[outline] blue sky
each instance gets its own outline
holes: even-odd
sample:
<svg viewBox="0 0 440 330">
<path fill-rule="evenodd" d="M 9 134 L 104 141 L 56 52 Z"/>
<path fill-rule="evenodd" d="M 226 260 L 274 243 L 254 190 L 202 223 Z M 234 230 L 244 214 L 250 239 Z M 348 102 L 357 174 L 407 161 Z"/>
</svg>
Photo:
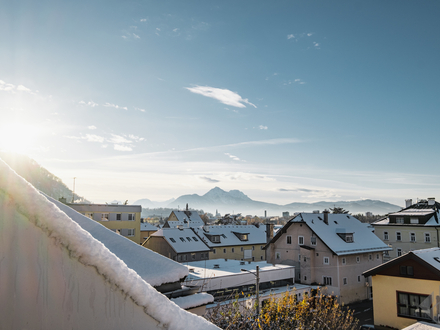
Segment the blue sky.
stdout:
<svg viewBox="0 0 440 330">
<path fill-rule="evenodd" d="M 14 1 L 3 4 L 0 13 L 0 148 L 25 152 L 71 187 L 75 176 L 77 192 L 95 202 L 147 198 L 159 201 L 190 193 L 203 194 L 216 185 L 225 190 L 239 189 L 253 199 L 278 203 L 373 199 L 379 199 L 402 205 L 405 198 L 440 197 L 438 139 L 440 70 L 439 1 L 120 1 Z"/>
</svg>

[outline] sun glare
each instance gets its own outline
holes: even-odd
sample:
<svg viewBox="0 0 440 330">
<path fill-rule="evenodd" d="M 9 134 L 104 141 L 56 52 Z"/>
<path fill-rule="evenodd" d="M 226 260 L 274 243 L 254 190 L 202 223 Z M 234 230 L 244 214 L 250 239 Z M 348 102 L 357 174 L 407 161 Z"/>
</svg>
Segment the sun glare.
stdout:
<svg viewBox="0 0 440 330">
<path fill-rule="evenodd" d="M 37 134 L 36 128 L 30 125 L 17 124 L 4 125 L 0 127 L 0 150 L 9 151 L 18 153 L 25 154 L 31 151 L 35 145 Z"/>
</svg>

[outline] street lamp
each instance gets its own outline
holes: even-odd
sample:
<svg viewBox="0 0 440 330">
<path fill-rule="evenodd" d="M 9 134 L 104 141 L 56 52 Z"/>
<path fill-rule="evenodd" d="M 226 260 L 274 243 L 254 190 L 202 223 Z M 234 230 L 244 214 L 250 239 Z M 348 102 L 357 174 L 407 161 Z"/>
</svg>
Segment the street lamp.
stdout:
<svg viewBox="0 0 440 330">
<path fill-rule="evenodd" d="M 241 269 L 241 271 L 250 273 L 256 277 L 256 299 L 257 303 L 256 308 L 256 314 L 258 318 L 259 316 L 260 311 L 259 298 L 259 280 L 260 282 L 259 273 L 259 267 L 257 264 L 256 269 L 256 274 L 250 271 L 245 269 Z"/>
</svg>

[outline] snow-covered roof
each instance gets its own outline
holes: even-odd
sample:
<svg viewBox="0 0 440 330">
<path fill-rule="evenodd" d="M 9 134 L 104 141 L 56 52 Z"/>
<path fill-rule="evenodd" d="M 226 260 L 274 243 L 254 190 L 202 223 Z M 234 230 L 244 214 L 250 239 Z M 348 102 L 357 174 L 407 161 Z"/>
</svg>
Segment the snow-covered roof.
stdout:
<svg viewBox="0 0 440 330">
<path fill-rule="evenodd" d="M 143 231 L 157 231 L 159 228 L 155 226 L 150 223 L 146 222 L 144 222 L 140 224 L 140 230 Z"/>
<path fill-rule="evenodd" d="M 294 218 L 289 222 L 305 222 L 312 231 L 337 255 L 343 255 L 391 250 L 385 243 L 376 236 L 373 232 L 357 219 L 347 214 L 328 214 L 328 225 L 324 221 L 324 214 L 314 213 L 301 213 Z M 342 234 L 340 233 L 353 234 L 353 242 L 347 242 L 337 234 Z"/>
<path fill-rule="evenodd" d="M 200 306 L 206 305 L 214 301 L 214 297 L 212 295 L 205 293 L 196 293 L 196 294 L 175 298 L 171 298 L 171 302 L 172 301 L 180 307 L 184 309 L 188 309 L 193 308 Z"/>
<path fill-rule="evenodd" d="M 403 330 L 435 330 L 440 329 L 440 325 L 421 321 L 419 321 L 409 326 L 402 329 Z"/>
<path fill-rule="evenodd" d="M 199 214 L 195 211 L 191 211 L 187 210 L 186 211 L 182 211 L 178 210 L 180 211 L 172 211 L 170 218 L 173 213 L 176 217 L 178 221 L 171 221 L 171 219 L 167 221 L 169 226 L 172 227 L 182 226 L 183 227 L 196 227 L 205 225 Z"/>
<path fill-rule="evenodd" d="M 179 278 L 188 270 L 183 271 L 180 265 L 159 255 L 140 246 L 116 234 L 99 224 L 64 205 L 46 197 L 40 193 L 30 184 L 22 178 L 0 159 L 0 193 L 7 194 L 17 206 L 19 210 L 31 223 L 42 229 L 42 235 L 47 235 L 53 238 L 57 245 L 62 246 L 69 250 L 70 257 L 85 265 L 95 267 L 98 273 L 102 275 L 104 280 L 114 284 L 116 288 L 124 292 L 139 305 L 145 307 L 145 312 L 168 329 L 219 329 L 205 319 L 185 311 L 151 286 L 143 277 L 149 278 L 151 281 L 164 282 L 158 278 L 160 274 L 166 278 L 169 272 L 177 272 L 178 275 L 170 275 Z M 132 254 L 136 255 L 137 264 L 145 264 L 149 266 L 138 266 L 139 274 L 135 271 L 136 267 L 126 265 L 134 262 Z M 143 263 L 142 258 L 137 258 L 140 254 L 147 258 Z M 143 255 L 138 248 L 148 250 Z M 146 268 L 160 268 L 151 272 Z M 153 262 L 153 267 L 149 262 Z"/>
<path fill-rule="evenodd" d="M 433 209 L 423 209 L 409 208 L 411 209 L 406 209 L 401 211 L 389 214 L 389 215 L 402 216 L 421 216 L 428 215 L 435 212 Z"/>
<path fill-rule="evenodd" d="M 158 286 L 168 283 L 178 282 L 188 274 L 187 269 L 180 264 L 153 251 L 145 248 L 106 228 L 99 223 L 79 213 L 68 206 L 49 197 L 46 197 L 82 228 L 88 232 L 125 263 L 129 267 L 142 277 L 145 281 L 154 286 Z"/>
<path fill-rule="evenodd" d="M 88 204 L 74 203 L 72 206 L 79 212 L 94 212 L 98 213 L 113 212 L 136 212 L 140 213 L 142 210 L 142 206 L 140 205 L 135 205 L 113 204 Z"/>
<path fill-rule="evenodd" d="M 410 252 L 412 253 L 429 264 L 435 268 L 440 271 L 440 248 L 436 247 L 434 248 L 424 249 L 412 251 Z"/>
<path fill-rule="evenodd" d="M 164 237 L 169 244 L 174 250 L 177 253 L 204 252 L 208 252 L 210 249 L 195 233 L 191 228 L 185 228 L 181 229 L 177 228 L 163 228 L 150 235 L 156 237 Z"/>
<path fill-rule="evenodd" d="M 433 214 L 433 216 L 429 218 L 429 219 L 426 223 L 422 224 L 409 224 L 407 223 L 403 224 L 397 223 L 390 223 L 390 219 L 388 217 L 383 219 L 378 220 L 372 223 L 371 225 L 374 226 L 386 226 L 392 224 L 390 225 L 397 226 L 422 226 L 420 225 L 427 226 L 439 226 L 439 224 L 436 220 L 435 216 Z M 427 212 L 428 215 L 434 212 Z"/>
<path fill-rule="evenodd" d="M 214 225 L 212 226 L 207 226 L 195 228 L 194 229 L 199 236 L 203 239 L 208 246 L 212 248 L 226 246 L 249 245 L 266 244 L 266 227 L 264 226 L 257 227 L 253 225 Z M 215 235 L 220 237 L 220 242 L 214 243 L 208 238 Z M 247 234 L 247 237 L 242 240 L 239 238 L 240 234 L 243 235 Z"/>
</svg>

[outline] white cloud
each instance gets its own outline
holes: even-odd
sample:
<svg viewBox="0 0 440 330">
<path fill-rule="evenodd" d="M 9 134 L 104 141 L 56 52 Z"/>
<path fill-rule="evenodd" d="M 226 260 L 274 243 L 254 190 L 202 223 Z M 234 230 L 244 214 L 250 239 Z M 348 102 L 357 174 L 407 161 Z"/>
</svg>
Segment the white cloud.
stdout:
<svg viewBox="0 0 440 330">
<path fill-rule="evenodd" d="M 112 137 L 109 141 L 115 144 L 131 143 L 133 142 L 120 135 L 112 134 L 111 133 Z"/>
<path fill-rule="evenodd" d="M 123 107 L 113 104 L 111 104 L 107 102 L 108 103 L 106 103 L 102 106 L 107 107 L 112 107 L 118 109 L 128 110 L 128 108 L 127 107 Z"/>
<path fill-rule="evenodd" d="M 133 140 L 135 140 L 137 142 L 143 141 L 146 139 L 144 138 L 130 134 L 129 137 L 130 138 Z"/>
<path fill-rule="evenodd" d="M 269 128 L 267 126 L 259 125 L 258 129 L 259 128 L 261 130 L 266 130 Z"/>
<path fill-rule="evenodd" d="M 142 111 L 140 112 L 145 112 L 145 109 L 135 107 L 135 110 Z"/>
<path fill-rule="evenodd" d="M 92 101 L 87 102 L 87 103 L 83 101 L 80 101 L 79 104 L 86 105 L 93 107 L 95 107 L 99 105 L 99 104 L 96 103 Z"/>
<path fill-rule="evenodd" d="M 26 86 L 20 85 L 18 87 L 17 85 L 17 90 L 20 91 L 24 91 L 28 92 L 32 91 L 30 89 L 25 87 Z"/>
<path fill-rule="evenodd" d="M 87 127 L 89 128 L 87 129 L 95 130 L 93 129 L 97 129 L 97 127 L 93 125 L 91 125 Z"/>
<path fill-rule="evenodd" d="M 172 30 L 174 31 L 172 32 L 176 32 L 180 29 L 176 28 Z"/>
<path fill-rule="evenodd" d="M 97 135 L 90 134 L 86 134 L 85 138 L 83 138 L 90 142 L 97 142 L 102 143 L 106 140 L 102 137 Z"/>
<path fill-rule="evenodd" d="M 124 35 L 121 37 L 125 39 L 128 37 Z"/>
<path fill-rule="evenodd" d="M 197 86 L 193 87 L 185 88 L 191 92 L 215 99 L 219 101 L 224 104 L 240 108 L 246 108 L 245 104 L 247 104 L 257 108 L 256 106 L 248 101 L 248 99 L 244 99 L 236 93 L 226 89 L 222 89 L 206 86 Z"/>
<path fill-rule="evenodd" d="M 140 36 L 135 34 L 134 32 L 133 35 L 135 39 L 140 39 Z"/>
<path fill-rule="evenodd" d="M 313 35 L 315 33 L 307 33 L 308 38 L 309 37 Z"/>
<path fill-rule="evenodd" d="M 145 17 L 144 19 L 140 19 L 140 22 L 146 22 L 147 20 Z"/>
<path fill-rule="evenodd" d="M 287 39 L 290 39 L 295 38 L 295 35 L 291 34 L 289 34 L 288 36 L 287 34 Z"/>
<path fill-rule="evenodd" d="M 114 146 L 114 150 L 121 151 L 132 151 L 132 148 L 128 146 L 115 144 Z"/>
<path fill-rule="evenodd" d="M 225 155 L 226 155 L 232 159 L 236 161 L 240 161 L 240 159 L 236 156 L 232 155 L 228 153 L 225 153 Z"/>
</svg>

